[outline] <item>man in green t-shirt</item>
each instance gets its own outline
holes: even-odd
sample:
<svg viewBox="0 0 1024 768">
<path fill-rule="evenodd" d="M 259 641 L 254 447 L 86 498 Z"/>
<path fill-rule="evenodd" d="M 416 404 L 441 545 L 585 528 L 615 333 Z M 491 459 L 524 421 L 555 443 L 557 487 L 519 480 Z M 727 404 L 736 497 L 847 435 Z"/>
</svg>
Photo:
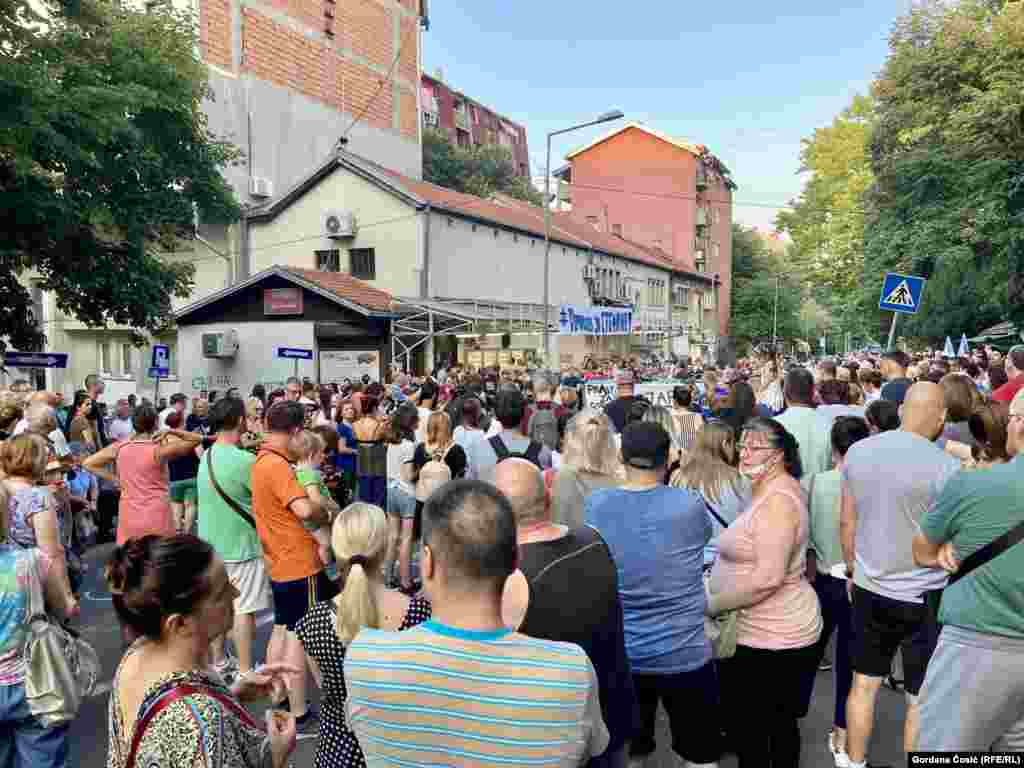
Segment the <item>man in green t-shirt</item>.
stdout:
<svg viewBox="0 0 1024 768">
<path fill-rule="evenodd" d="M 921 692 L 921 721 L 917 749 L 923 751 L 1024 751 L 1024 599 L 1024 542 L 1019 542 L 944 589 L 939 616 L 943 629 Z M 1013 461 L 986 469 L 962 471 L 948 482 L 933 508 L 922 518 L 921 533 L 913 541 L 914 560 L 923 567 L 941 567 L 953 573 L 967 557 L 1024 521 L 1024 391 L 1012 400 L 1006 450 Z"/>
<path fill-rule="evenodd" d="M 197 479 L 199 514 L 198 535 L 211 544 L 223 560 L 230 580 L 239 593 L 234 602 L 235 615 L 233 637 L 238 655 L 237 671 L 242 674 L 252 669 L 255 614 L 270 607 L 270 590 L 265 567 L 262 549 L 252 517 L 251 472 L 256 456 L 238 447 L 245 425 L 245 402 L 236 398 L 226 398 L 215 403 L 210 412 L 210 430 L 217 434 L 217 440 L 201 458 Z M 234 661 L 224 654 L 223 639 L 217 639 L 212 648 L 214 666 L 220 673 L 234 673 Z"/>
</svg>

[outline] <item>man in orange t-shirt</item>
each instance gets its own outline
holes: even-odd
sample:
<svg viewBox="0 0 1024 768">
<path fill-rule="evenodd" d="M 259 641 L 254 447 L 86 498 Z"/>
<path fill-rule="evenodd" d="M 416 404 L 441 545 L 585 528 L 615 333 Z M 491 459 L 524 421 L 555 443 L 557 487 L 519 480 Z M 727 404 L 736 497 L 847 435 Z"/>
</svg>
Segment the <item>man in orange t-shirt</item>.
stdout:
<svg viewBox="0 0 1024 768">
<path fill-rule="evenodd" d="M 307 705 L 306 696 L 305 654 L 302 644 L 294 632 L 295 626 L 312 606 L 337 594 L 337 588 L 327 577 L 324 563 L 319 559 L 317 543 L 302 521 L 326 521 L 324 510 L 309 498 L 297 480 L 291 465 L 290 442 L 302 430 L 306 414 L 303 406 L 293 401 L 282 401 L 274 404 L 266 413 L 267 434 L 252 470 L 252 510 L 267 565 L 274 601 L 274 627 L 267 651 L 267 663 L 285 662 L 304 671 L 291 679 L 288 704 L 301 732 L 313 732 L 317 726 L 316 715 Z"/>
</svg>

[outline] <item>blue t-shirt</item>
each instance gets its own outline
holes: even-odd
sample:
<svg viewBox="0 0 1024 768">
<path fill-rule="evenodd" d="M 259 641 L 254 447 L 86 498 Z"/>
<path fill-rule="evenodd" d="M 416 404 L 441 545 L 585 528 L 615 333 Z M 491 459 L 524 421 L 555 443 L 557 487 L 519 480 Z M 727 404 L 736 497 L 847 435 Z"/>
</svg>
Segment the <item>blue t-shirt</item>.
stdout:
<svg viewBox="0 0 1024 768">
<path fill-rule="evenodd" d="M 633 672 L 648 674 L 674 674 L 700 668 L 711 659 L 711 649 L 704 632 L 703 620 L 706 602 L 703 580 L 704 547 L 711 538 L 712 529 L 700 496 L 689 490 L 658 486 L 649 490 L 635 491 L 616 488 L 595 490 L 585 500 L 585 522 L 599 531 L 609 547 L 617 565 L 620 596 L 624 614 L 626 647 Z"/>
<path fill-rule="evenodd" d="M 351 449 L 357 449 L 357 441 L 352 427 L 344 423 L 337 424 L 337 431 L 341 442 L 344 447 Z M 336 457 L 336 466 L 339 471 L 354 473 L 356 468 L 356 454 L 343 454 L 339 452 Z"/>
</svg>

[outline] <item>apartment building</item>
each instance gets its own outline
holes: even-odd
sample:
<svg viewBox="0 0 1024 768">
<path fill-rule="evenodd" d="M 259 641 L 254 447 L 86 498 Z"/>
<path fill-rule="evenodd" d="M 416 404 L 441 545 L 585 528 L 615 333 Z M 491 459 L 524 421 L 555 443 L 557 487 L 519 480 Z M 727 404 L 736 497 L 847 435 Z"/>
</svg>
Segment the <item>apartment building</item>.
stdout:
<svg viewBox="0 0 1024 768">
<path fill-rule="evenodd" d="M 440 74 L 433 77 L 424 73 L 421 77 L 422 92 L 421 99 L 423 128 L 438 130 L 447 135 L 451 142 L 462 147 L 489 145 L 500 145 L 509 149 L 518 175 L 527 179 L 530 175 L 529 158 L 526 131 L 524 127 L 449 86 Z"/>
</svg>

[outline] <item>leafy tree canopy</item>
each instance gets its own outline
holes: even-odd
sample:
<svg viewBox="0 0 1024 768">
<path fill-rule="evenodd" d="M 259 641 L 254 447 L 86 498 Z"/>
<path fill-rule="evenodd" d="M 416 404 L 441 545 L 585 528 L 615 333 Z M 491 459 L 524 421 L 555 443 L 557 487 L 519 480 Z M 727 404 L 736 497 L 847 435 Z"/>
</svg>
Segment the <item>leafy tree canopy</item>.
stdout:
<svg viewBox="0 0 1024 768">
<path fill-rule="evenodd" d="M 771 342 L 775 325 L 776 295 L 778 298 L 777 339 L 790 340 L 800 337 L 800 286 L 783 273 L 783 259 L 770 250 L 757 232 L 734 223 L 732 243 L 733 264 L 732 309 L 731 331 L 739 349 L 755 344 Z M 776 276 L 781 276 L 777 291 Z"/>
<path fill-rule="evenodd" d="M 0 310 L 0 334 L 15 348 L 33 349 L 45 343 L 32 312 L 30 295 L 17 277 L 29 275 L 54 294 L 58 308 L 92 326 L 123 324 L 139 330 L 159 331 L 170 318 L 171 297 L 189 295 L 193 271 L 189 265 L 165 263 L 154 255 L 182 235 L 190 235 L 196 208 L 207 222 L 227 222 L 239 216 L 239 207 L 220 170 L 238 157 L 237 150 L 210 135 L 201 102 L 209 96 L 206 69 L 194 56 L 195 26 L 193 18 L 173 11 L 135 12 L 107 0 L 45 5 L 45 19 L 25 0 L 0 0 L 0 149 L 0 290 L 6 298 Z"/>
<path fill-rule="evenodd" d="M 444 133 L 434 130 L 425 130 L 423 136 L 423 174 L 425 180 L 443 187 L 485 198 L 501 193 L 538 205 L 543 205 L 543 195 L 534 188 L 529 180 L 517 175 L 511 152 L 505 147 L 494 145 L 486 145 L 465 148 L 452 144 Z"/>
</svg>

